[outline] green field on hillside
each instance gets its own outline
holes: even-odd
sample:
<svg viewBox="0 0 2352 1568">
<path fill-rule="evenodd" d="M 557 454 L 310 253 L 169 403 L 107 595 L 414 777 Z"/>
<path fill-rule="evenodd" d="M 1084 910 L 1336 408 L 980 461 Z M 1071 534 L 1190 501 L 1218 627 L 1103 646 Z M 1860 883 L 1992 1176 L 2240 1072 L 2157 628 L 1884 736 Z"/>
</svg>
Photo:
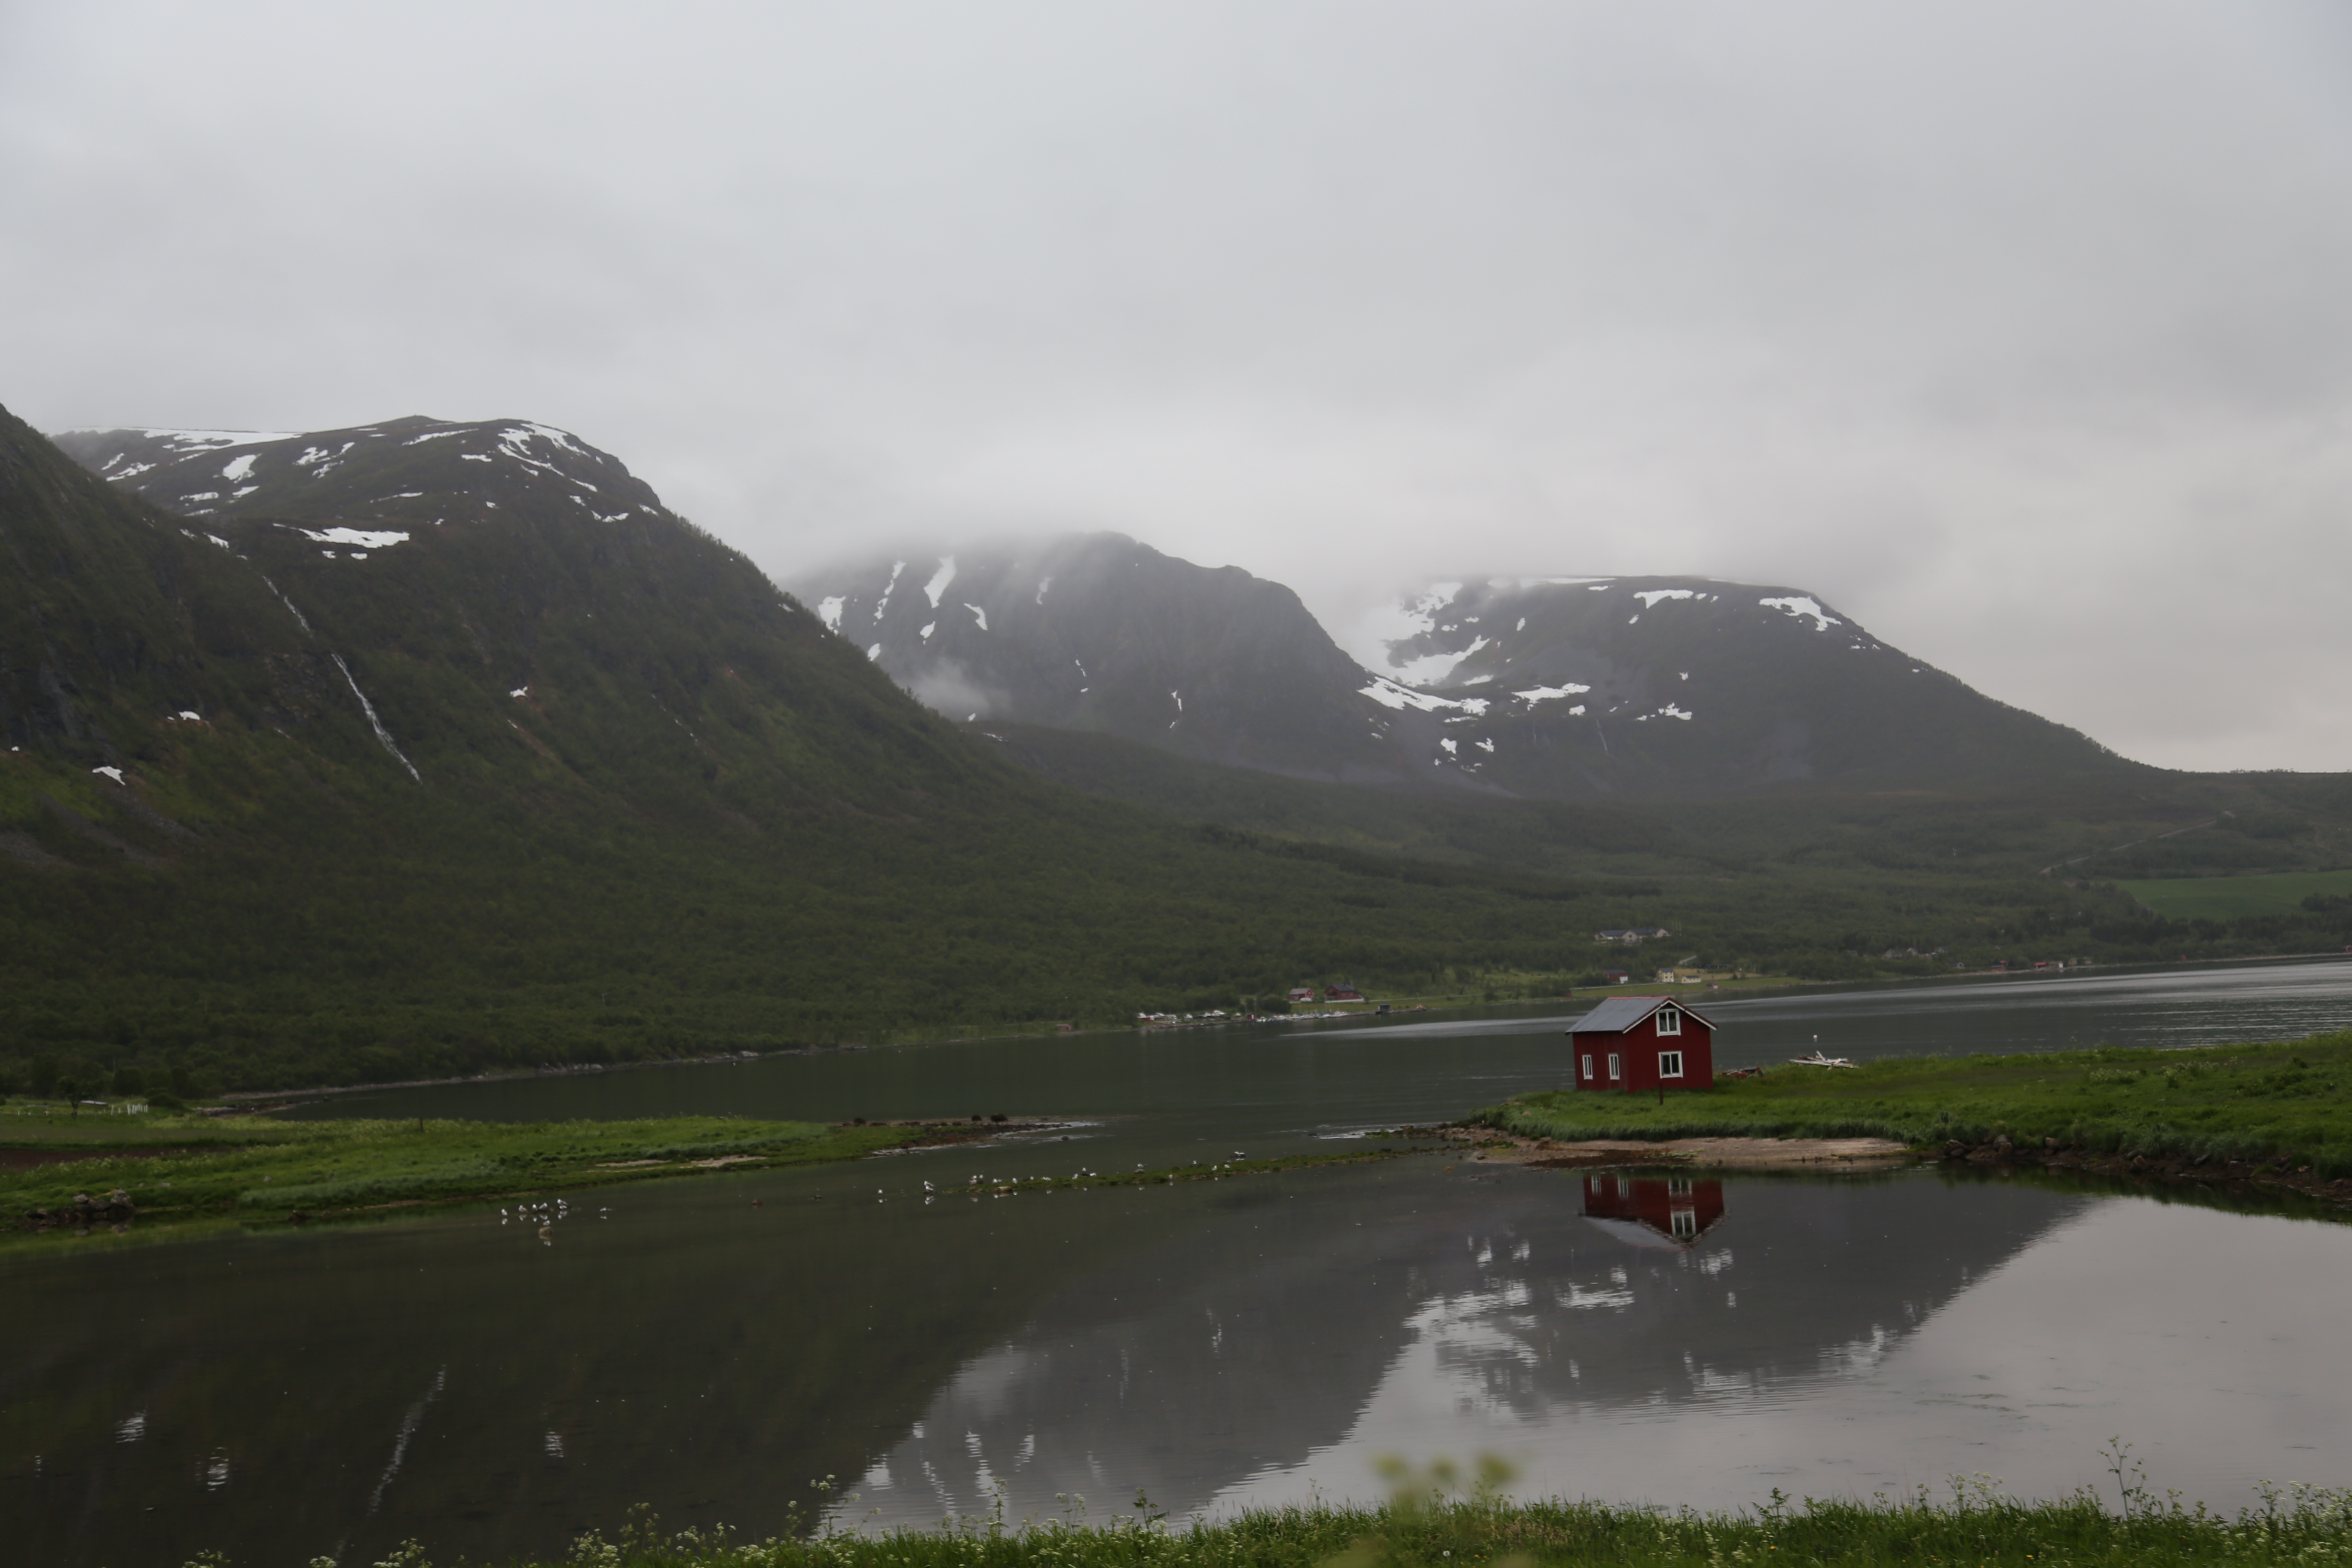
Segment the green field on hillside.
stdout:
<svg viewBox="0 0 2352 1568">
<path fill-rule="evenodd" d="M 2303 900 L 2316 896 L 2352 899 L 2352 869 L 2229 877 L 2182 878 L 2118 882 L 2117 886 L 2152 911 L 2172 919 L 2234 920 L 2242 917 L 2292 913 L 2304 908 Z"/>
</svg>

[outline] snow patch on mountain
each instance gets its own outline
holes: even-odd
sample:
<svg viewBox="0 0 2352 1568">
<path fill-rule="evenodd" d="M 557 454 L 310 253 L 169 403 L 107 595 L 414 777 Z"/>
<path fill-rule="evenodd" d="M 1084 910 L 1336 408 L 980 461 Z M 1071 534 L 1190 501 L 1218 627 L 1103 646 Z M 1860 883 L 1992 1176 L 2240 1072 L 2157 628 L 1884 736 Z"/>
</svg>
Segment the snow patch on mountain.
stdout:
<svg viewBox="0 0 2352 1568">
<path fill-rule="evenodd" d="M 1389 678 L 1375 676 L 1370 684 L 1361 689 L 1359 693 L 1386 707 L 1399 710 L 1409 709 L 1428 712 L 1483 713 L 1488 704 L 1482 699 L 1449 699 L 1410 689 Z"/>
<path fill-rule="evenodd" d="M 297 433 L 152 428 L 141 428 L 141 435 L 162 441 L 173 449 L 176 457 L 211 449 L 224 449 L 245 446 L 259 445 L 289 438 Z"/>
<path fill-rule="evenodd" d="M 411 535 L 406 531 L 368 531 L 337 526 L 322 530 L 298 529 L 297 531 L 314 542 L 355 546 L 369 550 L 384 549 L 410 541 Z"/>
<path fill-rule="evenodd" d="M 587 452 L 568 432 L 532 422 L 519 422 L 502 426 L 497 433 L 498 448 L 509 458 L 530 468 L 542 471 L 593 490 L 597 488 L 584 480 L 564 473 L 553 464 L 531 455 L 529 445 L 535 440 L 546 441 L 561 452 L 577 456 L 588 456 Z M 448 434 L 460 434 L 465 432 L 453 430 Z"/>
<path fill-rule="evenodd" d="M 879 626 L 887 611 L 897 584 L 908 563 L 903 559 L 894 563 L 891 572 L 877 602 L 873 614 L 873 623 Z"/>
<path fill-rule="evenodd" d="M 956 558 L 951 555 L 943 558 L 937 572 L 926 584 L 924 589 L 932 609 L 936 611 L 940 606 L 946 590 L 957 574 Z"/>
<path fill-rule="evenodd" d="M 1759 603 L 1761 606 L 1780 609 L 1795 618 L 1813 620 L 1817 631 L 1827 631 L 1831 626 L 1843 624 L 1839 618 L 1828 616 L 1820 603 L 1810 595 L 1789 596 L 1759 598 Z"/>
</svg>

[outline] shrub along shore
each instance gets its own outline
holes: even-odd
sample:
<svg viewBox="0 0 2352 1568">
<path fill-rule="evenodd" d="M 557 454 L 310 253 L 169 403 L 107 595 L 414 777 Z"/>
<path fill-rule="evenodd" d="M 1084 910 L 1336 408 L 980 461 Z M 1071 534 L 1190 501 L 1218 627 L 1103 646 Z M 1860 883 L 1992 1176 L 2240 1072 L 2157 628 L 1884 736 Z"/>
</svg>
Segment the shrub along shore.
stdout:
<svg viewBox="0 0 2352 1568">
<path fill-rule="evenodd" d="M 2256 1177 L 2315 1192 L 2352 1188 L 2352 1033 L 2349 1029 L 2290 1042 L 2179 1049 L 2107 1047 L 2060 1053 L 1887 1059 L 1845 1069 L 1784 1064 L 1747 1078 L 1720 1079 L 1713 1089 L 1657 1097 L 1567 1090 L 1524 1095 L 1466 1120 L 1520 1137 L 1562 1141 L 1721 1137 L 1887 1138 L 1946 1157 L 2028 1160 L 2111 1172 L 2155 1167 L 2168 1173 Z"/>
<path fill-rule="evenodd" d="M 865 1532 L 829 1529 L 759 1542 L 733 1542 L 722 1527 L 667 1533 L 643 1521 L 613 1538 L 585 1536 L 563 1558 L 528 1560 L 511 1568 L 1525 1568 L 1606 1563 L 1621 1568 L 1719 1568 L 1726 1564 L 2008 1564 L 2045 1568 L 2101 1564 L 2326 1564 L 2352 1559 L 2352 1492 L 2313 1488 L 2265 1489 L 2262 1506 L 2230 1516 L 2152 1498 L 2122 1451 L 2120 1510 L 2086 1492 L 2049 1502 L 2017 1502 L 1983 1480 L 1956 1479 L 1948 1501 L 1922 1492 L 1907 1499 L 1790 1503 L 1776 1491 L 1768 1506 L 1741 1512 L 1678 1511 L 1566 1501 L 1398 1500 L 1382 1507 L 1321 1505 L 1256 1510 L 1169 1529 L 1139 1500 L 1138 1519 L 1091 1525 L 1081 1517 L 1009 1525 L 1001 1517 L 950 1521 L 937 1529 Z M 413 1542 L 373 1568 L 433 1568 L 428 1549 Z M 231 1559 L 208 1552 L 186 1568 L 231 1568 Z"/>
</svg>

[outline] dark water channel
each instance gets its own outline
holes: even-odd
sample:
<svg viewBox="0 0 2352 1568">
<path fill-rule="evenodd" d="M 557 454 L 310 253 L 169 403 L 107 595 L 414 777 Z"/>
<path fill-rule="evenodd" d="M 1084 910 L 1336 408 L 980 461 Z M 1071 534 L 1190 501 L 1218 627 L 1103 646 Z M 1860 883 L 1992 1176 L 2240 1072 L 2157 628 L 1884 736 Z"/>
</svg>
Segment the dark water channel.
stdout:
<svg viewBox="0 0 2352 1568">
<path fill-rule="evenodd" d="M 1372 1495 L 1379 1456 L 1506 1456 L 1530 1491 L 1735 1506 L 1768 1491 L 1862 1494 L 1983 1472 L 2042 1496 L 2101 1478 L 2098 1446 L 2113 1433 L 2135 1442 L 2155 1484 L 2235 1506 L 2258 1478 L 2339 1483 L 2352 1440 L 2352 1367 L 2336 1322 L 2352 1293 L 2352 1228 L 2094 1189 L 1945 1175 L 1671 1182 L 1490 1168 L 1438 1157 L 1171 1187 L 927 1200 L 923 1184 L 1331 1146 L 1371 1126 L 1447 1116 L 1559 1078 L 1558 1022 L 1520 1017 L 952 1045 L 335 1098 L 321 1112 L 544 1117 L 713 1110 L 820 1119 L 996 1112 L 1071 1118 L 1053 1135 L 815 1169 L 613 1188 L 540 1238 L 480 1210 L 376 1226 L 14 1255 L 0 1271 L 0 1517 L 19 1562 L 168 1564 L 218 1545 L 242 1564 L 373 1561 L 412 1534 L 450 1557 L 548 1552 L 646 1501 L 667 1520 L 772 1533 L 822 1501 L 810 1481 L 835 1476 L 835 1519 L 929 1523 L 949 1511 L 1047 1514 L 1076 1493 L 1100 1517 L 1142 1489 L 1176 1513 L 1310 1496 Z M 1845 1055 L 2289 1037 L 2352 1022 L 2352 964 L 2335 963 L 1761 999 L 1722 1006 L 1727 1065 L 1821 1043 Z"/>
</svg>

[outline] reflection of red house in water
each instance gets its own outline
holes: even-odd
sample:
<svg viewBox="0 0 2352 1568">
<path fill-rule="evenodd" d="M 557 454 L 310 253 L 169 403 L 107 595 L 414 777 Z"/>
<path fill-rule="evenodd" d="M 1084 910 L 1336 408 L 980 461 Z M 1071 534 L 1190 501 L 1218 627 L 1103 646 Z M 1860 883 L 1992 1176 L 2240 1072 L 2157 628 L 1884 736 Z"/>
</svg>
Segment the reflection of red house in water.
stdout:
<svg viewBox="0 0 2352 1568">
<path fill-rule="evenodd" d="M 1591 1223 L 1624 1241 L 1645 1247 L 1687 1247 L 1723 1218 L 1725 1210 L 1721 1181 L 1713 1179 L 1639 1177 L 1601 1173 L 1585 1177 L 1583 1215 Z"/>
</svg>

